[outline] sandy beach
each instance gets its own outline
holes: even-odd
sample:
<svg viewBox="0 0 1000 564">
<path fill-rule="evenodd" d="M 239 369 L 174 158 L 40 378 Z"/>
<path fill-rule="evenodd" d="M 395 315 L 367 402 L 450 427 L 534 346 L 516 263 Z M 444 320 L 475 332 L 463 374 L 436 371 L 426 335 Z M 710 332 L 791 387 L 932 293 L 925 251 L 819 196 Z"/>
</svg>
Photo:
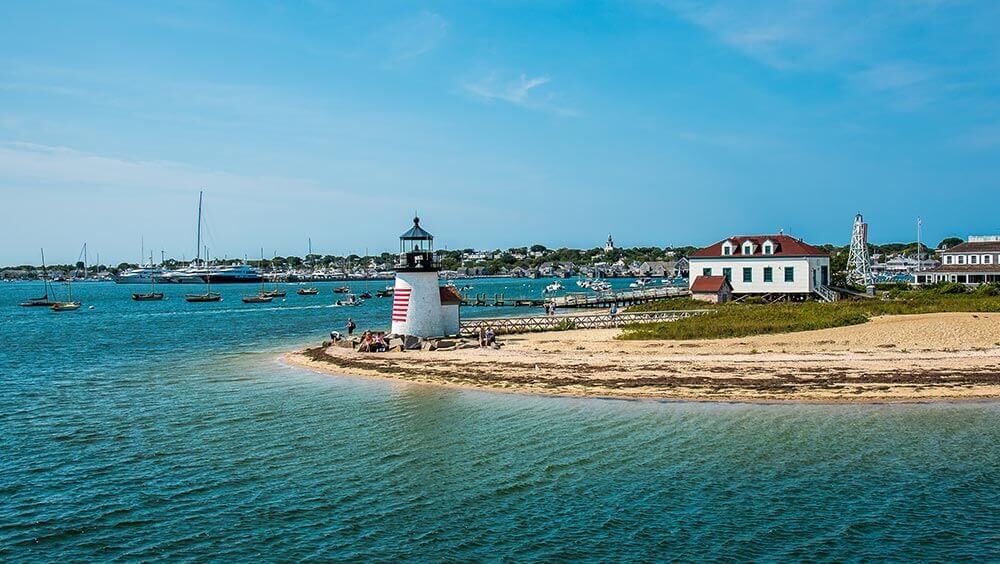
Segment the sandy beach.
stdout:
<svg viewBox="0 0 1000 564">
<path fill-rule="evenodd" d="M 1000 399 L 1000 315 L 969 312 L 879 317 L 861 325 L 823 330 L 732 339 L 681 341 L 616 341 L 617 329 L 565 331 L 506 336 L 500 350 L 478 348 L 452 351 L 414 351 L 379 354 L 363 354 L 339 347 L 305 349 L 284 355 L 289 363 L 332 374 L 386 378 L 417 383 L 555 395 L 726 401 L 769 401 L 854 402 Z"/>
</svg>

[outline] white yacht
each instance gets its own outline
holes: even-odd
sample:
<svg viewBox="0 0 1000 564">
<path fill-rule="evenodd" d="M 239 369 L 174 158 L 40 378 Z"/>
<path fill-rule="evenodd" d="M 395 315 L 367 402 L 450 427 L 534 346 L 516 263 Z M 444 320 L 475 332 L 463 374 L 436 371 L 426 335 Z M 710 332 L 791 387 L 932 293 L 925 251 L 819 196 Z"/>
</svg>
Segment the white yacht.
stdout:
<svg viewBox="0 0 1000 564">
<path fill-rule="evenodd" d="M 148 265 L 128 270 L 114 277 L 114 281 L 119 284 L 151 284 L 155 282 L 162 282 L 164 272 L 161 268 Z"/>
</svg>

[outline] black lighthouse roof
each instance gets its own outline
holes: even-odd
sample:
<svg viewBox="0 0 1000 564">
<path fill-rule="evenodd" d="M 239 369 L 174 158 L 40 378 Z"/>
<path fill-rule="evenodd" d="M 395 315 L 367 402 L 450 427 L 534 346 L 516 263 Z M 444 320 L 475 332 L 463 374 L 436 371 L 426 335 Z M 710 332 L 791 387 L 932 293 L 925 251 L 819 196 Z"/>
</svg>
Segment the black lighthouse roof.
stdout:
<svg viewBox="0 0 1000 564">
<path fill-rule="evenodd" d="M 399 237 L 400 239 L 407 240 L 433 240 L 433 236 L 419 225 L 420 220 L 419 217 L 414 217 L 413 222 L 414 224 L 412 228 Z"/>
</svg>

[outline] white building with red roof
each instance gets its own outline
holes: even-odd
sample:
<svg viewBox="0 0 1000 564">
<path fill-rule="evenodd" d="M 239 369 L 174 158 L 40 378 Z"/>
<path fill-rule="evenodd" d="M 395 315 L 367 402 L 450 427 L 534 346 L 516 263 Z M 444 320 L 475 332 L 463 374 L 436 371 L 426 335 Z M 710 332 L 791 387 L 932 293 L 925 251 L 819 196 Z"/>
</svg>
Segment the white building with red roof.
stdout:
<svg viewBox="0 0 1000 564">
<path fill-rule="evenodd" d="M 824 250 L 784 234 L 769 235 L 732 236 L 695 252 L 688 256 L 690 270 L 689 287 L 694 287 L 701 276 L 724 276 L 731 286 L 734 297 L 757 295 L 775 298 L 790 297 L 802 298 L 813 296 L 829 301 L 835 300 L 835 294 L 827 288 L 830 282 L 830 254 Z"/>
</svg>

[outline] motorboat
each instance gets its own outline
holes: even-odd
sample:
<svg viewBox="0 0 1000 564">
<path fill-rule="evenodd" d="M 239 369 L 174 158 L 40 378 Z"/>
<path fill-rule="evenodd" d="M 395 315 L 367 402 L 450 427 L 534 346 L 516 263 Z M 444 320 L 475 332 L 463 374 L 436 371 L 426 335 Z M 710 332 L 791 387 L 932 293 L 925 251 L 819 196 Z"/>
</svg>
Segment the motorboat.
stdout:
<svg viewBox="0 0 1000 564">
<path fill-rule="evenodd" d="M 556 281 L 545 287 L 545 293 L 553 293 L 558 291 L 564 289 L 564 287 L 560 282 Z"/>
<path fill-rule="evenodd" d="M 299 295 L 316 295 L 320 292 L 317 288 L 313 287 L 306 288 L 300 288 L 295 292 Z"/>
<path fill-rule="evenodd" d="M 287 296 L 287 292 L 276 288 L 271 290 L 265 290 L 261 292 L 261 295 L 266 296 L 272 298 L 279 297 L 283 298 Z"/>
<path fill-rule="evenodd" d="M 334 293 L 342 294 L 346 294 L 350 292 L 350 288 L 347 286 L 342 286 L 334 288 Z"/>
<path fill-rule="evenodd" d="M 56 312 L 67 311 L 74 311 L 80 309 L 82 303 L 74 301 L 69 301 L 65 302 L 56 302 L 52 304 L 51 309 Z"/>
<path fill-rule="evenodd" d="M 341 306 L 359 306 L 363 304 L 364 300 L 359 299 L 356 295 L 352 294 L 347 294 L 346 298 L 336 302 L 336 305 Z"/>
<path fill-rule="evenodd" d="M 366 290 L 367 291 L 364 291 L 360 294 L 357 296 L 361 299 L 371 299 L 372 297 L 371 293 Z"/>
</svg>

